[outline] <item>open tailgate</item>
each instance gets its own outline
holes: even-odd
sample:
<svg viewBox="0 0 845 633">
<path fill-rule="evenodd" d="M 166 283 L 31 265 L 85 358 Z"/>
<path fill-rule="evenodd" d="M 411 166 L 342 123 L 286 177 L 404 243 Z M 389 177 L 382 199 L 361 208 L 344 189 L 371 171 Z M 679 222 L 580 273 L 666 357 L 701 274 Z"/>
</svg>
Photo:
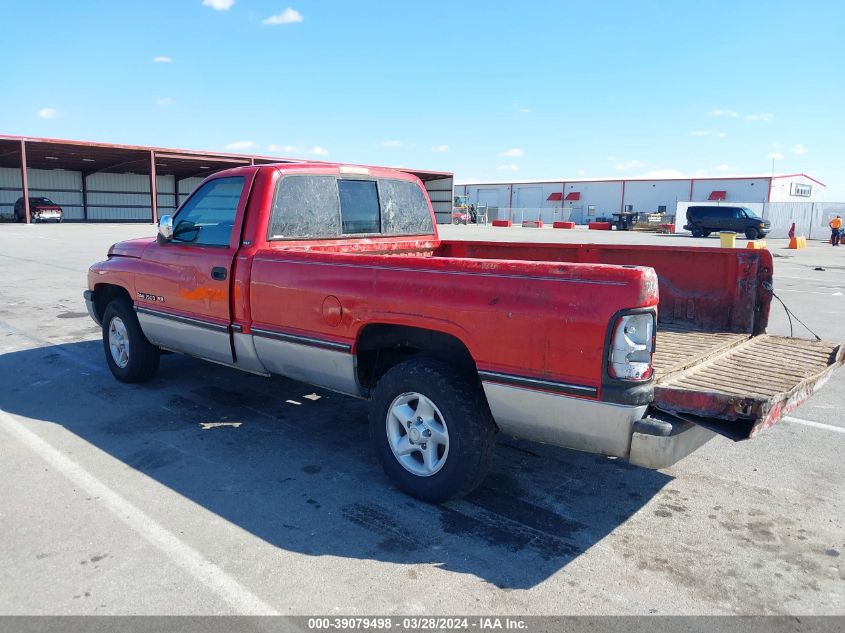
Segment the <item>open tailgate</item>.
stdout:
<svg viewBox="0 0 845 633">
<path fill-rule="evenodd" d="M 749 438 L 773 424 L 807 399 L 826 382 L 833 370 L 845 362 L 845 345 L 794 338 L 765 335 L 750 337 L 746 335 L 728 335 L 711 348 L 710 353 L 701 355 L 687 363 L 678 363 L 657 374 L 653 406 L 659 410 L 685 418 L 736 440 Z M 658 332 L 657 356 L 660 352 L 661 333 Z M 671 345 L 673 341 L 669 337 L 666 344 Z"/>
</svg>

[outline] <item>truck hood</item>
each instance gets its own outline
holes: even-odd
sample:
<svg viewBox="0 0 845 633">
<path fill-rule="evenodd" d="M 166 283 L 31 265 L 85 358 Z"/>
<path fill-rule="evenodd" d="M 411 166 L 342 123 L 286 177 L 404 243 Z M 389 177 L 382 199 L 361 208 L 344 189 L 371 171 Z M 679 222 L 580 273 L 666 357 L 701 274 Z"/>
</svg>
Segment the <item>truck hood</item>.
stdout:
<svg viewBox="0 0 845 633">
<path fill-rule="evenodd" d="M 154 242 L 156 238 L 146 237 L 119 242 L 112 245 L 108 252 L 109 257 L 116 256 L 140 258 L 146 248 Z"/>
</svg>

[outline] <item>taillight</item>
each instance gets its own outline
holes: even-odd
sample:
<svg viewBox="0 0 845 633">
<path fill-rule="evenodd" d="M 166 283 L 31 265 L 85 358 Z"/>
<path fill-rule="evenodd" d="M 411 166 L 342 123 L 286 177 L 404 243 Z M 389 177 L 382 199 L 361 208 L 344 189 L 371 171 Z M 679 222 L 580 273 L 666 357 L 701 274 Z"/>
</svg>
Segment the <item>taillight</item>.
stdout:
<svg viewBox="0 0 845 633">
<path fill-rule="evenodd" d="M 655 321 L 654 314 L 649 312 L 625 315 L 618 318 L 614 326 L 608 362 L 608 373 L 615 378 L 625 380 L 647 380 L 653 374 L 652 357 L 654 350 Z"/>
</svg>

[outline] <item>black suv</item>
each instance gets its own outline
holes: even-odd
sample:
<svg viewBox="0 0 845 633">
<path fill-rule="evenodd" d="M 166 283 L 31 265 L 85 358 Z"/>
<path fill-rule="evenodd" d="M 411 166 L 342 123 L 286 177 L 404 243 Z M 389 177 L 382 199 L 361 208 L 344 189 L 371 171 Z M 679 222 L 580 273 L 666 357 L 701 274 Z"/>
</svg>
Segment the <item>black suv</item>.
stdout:
<svg viewBox="0 0 845 633">
<path fill-rule="evenodd" d="M 759 217 L 751 210 L 745 207 L 714 205 L 702 205 L 700 206 L 690 206 L 686 213 L 687 223 L 683 228 L 692 232 L 693 237 L 708 237 L 712 232 L 725 231 L 732 231 L 743 234 L 749 239 L 755 239 L 765 236 L 771 230 L 771 223 Z"/>
</svg>

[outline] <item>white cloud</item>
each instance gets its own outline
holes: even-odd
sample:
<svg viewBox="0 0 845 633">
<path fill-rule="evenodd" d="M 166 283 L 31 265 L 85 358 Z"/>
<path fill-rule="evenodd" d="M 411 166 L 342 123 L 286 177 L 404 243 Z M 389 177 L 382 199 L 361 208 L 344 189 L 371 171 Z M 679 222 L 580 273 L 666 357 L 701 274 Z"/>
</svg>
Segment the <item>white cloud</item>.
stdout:
<svg viewBox="0 0 845 633">
<path fill-rule="evenodd" d="M 524 151 L 520 148 L 512 148 L 498 154 L 501 157 L 521 157 L 524 155 Z"/>
<path fill-rule="evenodd" d="M 771 122 L 775 117 L 775 115 L 771 113 L 756 113 L 758 114 L 753 114 L 746 116 L 746 120 L 752 121 Z"/>
<path fill-rule="evenodd" d="M 808 153 L 808 149 L 802 144 L 800 143 L 795 145 L 792 149 L 793 153 L 800 155 L 802 155 Z"/>
<path fill-rule="evenodd" d="M 613 162 L 617 160 L 617 159 L 615 156 L 611 155 L 607 157 L 607 159 L 608 161 Z"/>
<path fill-rule="evenodd" d="M 728 135 L 724 132 L 708 130 L 703 131 L 694 131 L 690 133 L 692 136 L 703 137 L 713 137 L 724 138 Z"/>
<path fill-rule="evenodd" d="M 263 20 L 262 23 L 266 25 L 280 25 L 298 23 L 303 22 L 304 18 L 297 10 L 290 8 L 286 8 L 283 12 L 269 17 Z"/>
<path fill-rule="evenodd" d="M 47 107 L 48 108 L 43 108 L 38 111 L 38 117 L 45 119 L 52 119 L 57 117 L 58 113 L 56 109 Z"/>
<path fill-rule="evenodd" d="M 380 143 L 380 146 L 386 148 L 394 148 L 401 147 L 405 144 L 400 140 L 388 140 Z"/>
<path fill-rule="evenodd" d="M 172 58 L 168 56 L 157 56 L 153 58 L 153 62 L 156 63 L 172 63 Z"/>
<path fill-rule="evenodd" d="M 320 146 L 315 146 L 311 148 L 310 152 L 314 155 L 321 156 L 325 156 L 329 154 L 328 150 L 327 149 Z"/>
<path fill-rule="evenodd" d="M 165 106 L 170 105 L 173 103 L 173 99 L 170 97 L 160 97 L 156 99 L 156 104 L 160 106 Z"/>
<path fill-rule="evenodd" d="M 243 140 L 230 143 L 225 145 L 224 148 L 228 150 L 237 151 L 255 150 L 259 148 L 259 145 L 251 141 L 247 140 Z"/>
<path fill-rule="evenodd" d="M 782 152 L 778 151 L 773 151 L 766 155 L 767 159 L 776 160 L 781 160 L 784 158 L 784 154 Z"/>
<path fill-rule="evenodd" d="M 582 176 L 586 175 L 586 170 L 582 169 L 581 169 L 577 171 L 577 175 Z"/>
<path fill-rule="evenodd" d="M 520 108 L 519 111 L 521 113 L 532 113 L 533 111 L 533 109 L 524 107 L 522 108 Z"/>
<path fill-rule="evenodd" d="M 739 113 L 733 110 L 729 109 L 716 109 L 709 112 L 710 116 L 720 117 L 722 116 L 732 118 L 739 118 Z"/>
<path fill-rule="evenodd" d="M 714 168 L 714 171 L 724 172 L 728 172 L 732 170 L 732 168 L 727 164 L 723 164 L 725 163 L 719 165 Z"/>
<path fill-rule="evenodd" d="M 266 149 L 270 152 L 274 152 L 293 153 L 298 151 L 296 146 L 288 145 L 281 146 L 283 145 L 270 144 Z"/>
<path fill-rule="evenodd" d="M 496 169 L 499 171 L 517 171 L 520 169 L 519 168 L 516 164 L 512 163 L 510 164 L 497 166 Z"/>
<path fill-rule="evenodd" d="M 203 0 L 201 5 L 206 6 L 218 11 L 222 11 L 229 10 L 234 4 L 236 0 Z"/>
<path fill-rule="evenodd" d="M 446 152 L 450 149 L 449 145 L 443 144 L 435 146 L 434 146 L 430 148 L 430 152 L 441 153 Z"/>
<path fill-rule="evenodd" d="M 640 161 L 636 160 L 629 160 L 617 164 L 616 167 L 617 170 L 624 170 L 641 167 L 644 165 Z"/>
</svg>

